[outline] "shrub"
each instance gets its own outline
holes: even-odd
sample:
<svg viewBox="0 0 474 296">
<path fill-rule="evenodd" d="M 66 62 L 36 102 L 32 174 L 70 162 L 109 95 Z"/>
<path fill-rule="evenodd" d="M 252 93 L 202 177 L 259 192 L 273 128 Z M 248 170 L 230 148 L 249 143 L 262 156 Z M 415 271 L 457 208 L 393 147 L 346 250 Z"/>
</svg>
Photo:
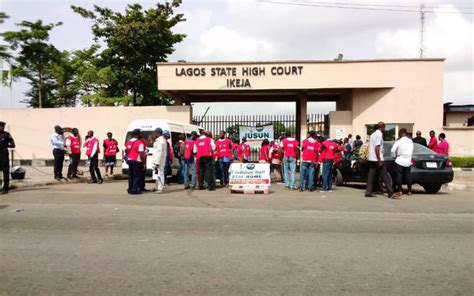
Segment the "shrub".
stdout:
<svg viewBox="0 0 474 296">
<path fill-rule="evenodd" d="M 450 157 L 453 167 L 474 168 L 474 156 L 459 157 L 453 156 L 455 157 Z"/>
</svg>

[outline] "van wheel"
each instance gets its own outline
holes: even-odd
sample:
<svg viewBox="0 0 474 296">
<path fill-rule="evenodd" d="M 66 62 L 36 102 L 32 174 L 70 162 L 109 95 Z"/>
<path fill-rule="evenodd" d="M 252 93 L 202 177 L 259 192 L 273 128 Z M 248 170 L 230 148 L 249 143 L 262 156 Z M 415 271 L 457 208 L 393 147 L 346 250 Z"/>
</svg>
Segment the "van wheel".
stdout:
<svg viewBox="0 0 474 296">
<path fill-rule="evenodd" d="M 424 184 L 422 186 L 426 192 L 430 194 L 434 194 L 438 192 L 441 188 L 442 184 Z"/>
<path fill-rule="evenodd" d="M 338 169 L 337 168 L 334 172 L 334 182 L 336 186 L 342 186 L 344 182 L 344 179 L 342 174 L 340 170 Z"/>
</svg>

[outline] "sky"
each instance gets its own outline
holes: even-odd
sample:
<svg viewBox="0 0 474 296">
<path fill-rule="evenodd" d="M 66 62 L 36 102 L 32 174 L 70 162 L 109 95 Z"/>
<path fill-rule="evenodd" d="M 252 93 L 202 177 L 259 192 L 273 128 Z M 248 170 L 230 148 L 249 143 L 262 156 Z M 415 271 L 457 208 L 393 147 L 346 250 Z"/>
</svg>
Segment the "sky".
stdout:
<svg viewBox="0 0 474 296">
<path fill-rule="evenodd" d="M 169 61 L 184 60 L 198 62 L 208 61 L 317 60 L 334 59 L 339 53 L 343 53 L 344 59 L 419 58 L 420 13 L 381 11 L 353 10 L 265 3 L 259 0 L 184 0 L 178 11 L 185 14 L 186 22 L 178 24 L 174 30 L 187 35 L 184 41 L 176 45 L 176 51 L 169 57 Z M 438 13 L 434 13 L 426 14 L 425 27 L 425 58 L 446 57 L 444 79 L 444 101 L 459 104 L 474 104 L 474 49 L 474 14 Z M 137 2 L 146 7 L 153 6 L 157 1 L 96 0 L 92 1 L 52 0 L 0 0 L 0 10 L 11 16 L 1 27 L 1 31 L 16 30 L 15 24 L 23 20 L 33 21 L 39 18 L 48 23 L 62 21 L 63 25 L 52 31 L 50 41 L 61 50 L 70 50 L 86 48 L 93 43 L 89 21 L 72 12 L 69 6 L 74 5 L 91 8 L 94 4 L 122 11 L 127 4 Z M 209 114 L 294 114 L 294 103 L 265 103 L 239 104 L 233 103 L 232 107 L 228 104 L 194 104 L 194 113 L 200 115 L 209 107 Z M 398 0 L 361 1 L 349 0 L 326 0 L 327 3 L 367 3 L 379 5 L 390 4 L 404 6 L 424 4 L 455 12 L 461 10 L 474 12 L 473 2 L 460 0 Z M 4 86 L 0 91 L 0 108 L 21 108 L 26 106 L 20 102 L 28 86 L 24 83 L 14 83 L 12 93 Z M 325 113 L 335 108 L 334 103 L 310 103 L 307 110 L 311 113 Z"/>
</svg>

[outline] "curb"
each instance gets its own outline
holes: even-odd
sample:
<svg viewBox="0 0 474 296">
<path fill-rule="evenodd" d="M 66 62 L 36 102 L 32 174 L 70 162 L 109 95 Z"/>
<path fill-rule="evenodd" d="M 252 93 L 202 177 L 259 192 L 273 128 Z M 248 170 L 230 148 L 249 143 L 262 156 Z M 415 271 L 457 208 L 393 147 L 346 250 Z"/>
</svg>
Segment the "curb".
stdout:
<svg viewBox="0 0 474 296">
<path fill-rule="evenodd" d="M 457 190 L 470 191 L 474 191 L 474 186 L 470 185 L 463 184 L 459 183 L 449 183 L 447 186 L 448 189 L 451 190 Z"/>
<path fill-rule="evenodd" d="M 67 180 L 57 181 L 55 180 L 39 182 L 31 182 L 17 181 L 10 185 L 10 190 L 21 191 L 25 190 L 51 186 L 65 185 L 85 183 L 88 183 L 90 179 L 85 177 L 79 179 Z M 112 178 L 105 179 L 103 180 L 107 182 L 111 182 L 125 180 L 128 178 L 126 175 L 116 175 Z"/>
</svg>

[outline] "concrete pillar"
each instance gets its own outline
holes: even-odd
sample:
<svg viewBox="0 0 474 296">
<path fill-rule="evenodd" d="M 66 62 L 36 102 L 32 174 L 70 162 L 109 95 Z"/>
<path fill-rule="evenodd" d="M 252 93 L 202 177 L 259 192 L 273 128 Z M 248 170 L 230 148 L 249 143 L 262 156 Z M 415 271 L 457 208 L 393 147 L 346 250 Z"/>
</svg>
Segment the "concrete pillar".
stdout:
<svg viewBox="0 0 474 296">
<path fill-rule="evenodd" d="M 296 139 L 301 143 L 306 137 L 308 131 L 307 122 L 307 95 L 306 93 L 302 93 L 297 96 L 296 103 Z"/>
</svg>

